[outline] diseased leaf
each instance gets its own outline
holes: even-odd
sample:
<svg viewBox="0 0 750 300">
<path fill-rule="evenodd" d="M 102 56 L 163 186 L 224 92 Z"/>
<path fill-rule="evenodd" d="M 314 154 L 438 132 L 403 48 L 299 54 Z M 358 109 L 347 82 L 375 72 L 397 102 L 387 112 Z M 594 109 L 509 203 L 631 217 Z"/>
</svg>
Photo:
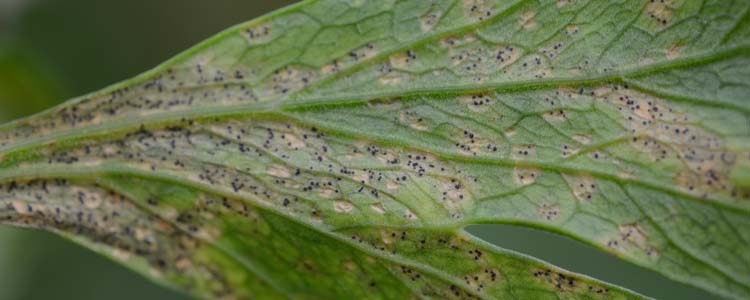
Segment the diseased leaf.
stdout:
<svg viewBox="0 0 750 300">
<path fill-rule="evenodd" d="M 750 185 L 748 173 L 750 162 L 750 32 L 747 1 L 479 1 L 322 1 L 304 2 L 226 31 L 144 75 L 0 128 L 0 218 L 3 223 L 47 229 L 68 236 L 161 282 L 207 298 L 335 298 L 638 299 L 644 297 L 488 244 L 467 235 L 461 228 L 476 223 L 515 223 L 562 233 L 672 278 L 736 300 L 750 297 Z"/>
</svg>

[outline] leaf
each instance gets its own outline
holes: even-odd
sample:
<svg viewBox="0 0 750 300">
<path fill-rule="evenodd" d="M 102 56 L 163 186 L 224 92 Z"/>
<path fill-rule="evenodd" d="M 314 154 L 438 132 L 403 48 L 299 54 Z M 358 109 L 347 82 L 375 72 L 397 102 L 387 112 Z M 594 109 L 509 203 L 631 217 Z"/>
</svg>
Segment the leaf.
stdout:
<svg viewBox="0 0 750 300">
<path fill-rule="evenodd" d="M 750 298 L 750 181 L 750 107 L 745 100 L 750 93 L 750 31 L 747 1 L 447 1 L 305 1 L 226 31 L 141 76 L 0 128 L 0 218 L 4 223 L 53 230 L 115 259 L 155 280 L 205 298 L 329 298 L 636 299 L 642 296 L 476 240 L 461 229 L 472 223 L 514 223 L 562 233 L 668 277 L 734 299 Z"/>
</svg>

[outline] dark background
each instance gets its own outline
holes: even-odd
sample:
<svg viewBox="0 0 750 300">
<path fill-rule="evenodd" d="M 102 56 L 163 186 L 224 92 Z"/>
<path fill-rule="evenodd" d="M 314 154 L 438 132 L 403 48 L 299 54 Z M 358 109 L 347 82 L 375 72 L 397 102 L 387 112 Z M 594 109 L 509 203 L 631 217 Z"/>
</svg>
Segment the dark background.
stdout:
<svg viewBox="0 0 750 300">
<path fill-rule="evenodd" d="M 0 0 L 0 123 L 33 113 L 72 97 L 92 91 L 139 74 L 227 27 L 248 20 L 294 1 L 184 0 L 136 0 L 116 1 L 94 0 Z M 123 267 L 54 235 L 44 232 L 0 227 L 0 300 L 29 299 L 189 299 L 186 295 L 157 286 Z M 613 257 L 567 238 L 534 230 L 504 225 L 483 225 L 470 228 L 471 232 L 495 244 L 541 258 L 568 269 L 618 284 L 659 299 L 719 299 L 694 288 L 674 283 L 657 274 L 620 261 Z"/>
</svg>

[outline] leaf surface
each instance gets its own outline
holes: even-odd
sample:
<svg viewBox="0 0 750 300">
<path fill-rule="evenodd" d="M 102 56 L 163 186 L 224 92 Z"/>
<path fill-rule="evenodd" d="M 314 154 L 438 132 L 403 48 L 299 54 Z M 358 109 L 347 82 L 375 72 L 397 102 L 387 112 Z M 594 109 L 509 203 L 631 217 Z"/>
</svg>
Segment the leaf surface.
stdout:
<svg viewBox="0 0 750 300">
<path fill-rule="evenodd" d="M 225 31 L 135 79 L 70 101 L 49 111 L 0 127 L 0 219 L 4 223 L 52 230 L 82 243 L 154 279 L 205 298 L 324 299 L 341 298 L 638 299 L 642 296 L 479 241 L 461 230 L 471 223 L 514 223 L 562 233 L 676 280 L 734 299 L 750 298 L 750 106 L 745 102 L 750 92 L 750 31 L 747 1 L 440 1 L 319 1 L 306 1 Z"/>
</svg>

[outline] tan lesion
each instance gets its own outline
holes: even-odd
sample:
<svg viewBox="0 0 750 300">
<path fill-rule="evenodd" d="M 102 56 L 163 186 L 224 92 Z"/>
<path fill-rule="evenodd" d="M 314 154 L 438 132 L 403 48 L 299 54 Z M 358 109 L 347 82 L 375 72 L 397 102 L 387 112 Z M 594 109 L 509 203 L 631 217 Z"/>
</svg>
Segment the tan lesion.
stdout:
<svg viewBox="0 0 750 300">
<path fill-rule="evenodd" d="M 526 30 L 531 30 L 535 29 L 538 25 L 538 24 L 535 17 L 536 17 L 536 12 L 532 11 L 529 10 L 522 13 L 518 19 L 518 23 L 520 27 Z"/>
<path fill-rule="evenodd" d="M 739 200 L 740 188 L 734 186 L 729 177 L 730 172 L 743 149 L 729 147 L 724 138 L 704 128 L 700 119 L 671 101 L 626 88 L 622 85 L 607 85 L 594 88 L 590 94 L 577 97 L 591 98 L 600 108 L 595 113 L 606 113 L 602 110 L 613 111 L 619 114 L 619 121 L 623 128 L 622 134 L 604 140 L 600 137 L 573 135 L 574 140 L 581 145 L 563 145 L 564 158 L 575 157 L 585 154 L 593 161 L 610 162 L 627 168 L 629 164 L 622 159 L 640 160 L 644 163 L 656 163 L 662 166 L 653 170 L 663 175 L 660 180 L 671 180 L 682 191 L 695 196 L 707 198 L 732 198 Z M 637 151 L 631 154 L 617 150 L 618 155 L 614 156 L 609 152 L 626 144 Z M 638 171 L 632 172 L 622 179 L 638 178 Z M 574 88 L 560 90 L 564 94 L 577 94 Z"/>
<path fill-rule="evenodd" d="M 648 2 L 644 9 L 644 14 L 653 24 L 659 28 L 663 28 L 670 25 L 672 23 L 676 9 L 681 5 L 678 0 L 654 0 Z"/>
<path fill-rule="evenodd" d="M 668 61 L 669 60 L 673 60 L 679 58 L 682 54 L 683 49 L 684 47 L 682 44 L 678 43 L 674 43 L 670 45 L 669 45 L 667 49 L 666 48 L 666 53 L 665 55 Z"/>
<path fill-rule="evenodd" d="M 599 192 L 599 188 L 597 182 L 595 178 L 589 174 L 562 174 L 563 177 L 575 196 L 578 201 L 582 203 L 590 203 L 595 199 Z"/>
<path fill-rule="evenodd" d="M 438 10 L 433 10 L 420 17 L 420 27 L 423 32 L 428 32 L 432 30 L 439 22 L 443 15 L 443 12 Z"/>
<path fill-rule="evenodd" d="M 494 16 L 496 13 L 495 1 L 491 0 L 462 0 L 464 15 L 474 21 L 479 21 L 479 22 L 487 20 Z"/>
<path fill-rule="evenodd" d="M 536 182 L 541 175 L 542 174 L 542 170 L 538 168 L 520 167 L 516 167 L 514 170 L 514 176 L 515 182 L 519 185 L 523 186 L 530 185 Z"/>
<path fill-rule="evenodd" d="M 563 7 L 569 4 L 575 0 L 557 0 L 557 4 L 556 4 L 558 8 Z"/>
<path fill-rule="evenodd" d="M 75 183 L 60 179 L 52 180 L 16 181 L 0 184 L 0 223 L 50 230 L 73 236 L 98 251 L 134 266 L 139 270 L 153 277 L 166 277 L 184 282 L 187 289 L 192 289 L 196 283 L 211 278 L 214 282 L 215 291 L 199 291 L 221 298 L 228 296 L 227 292 L 234 289 L 226 278 L 218 277 L 214 270 L 220 268 L 211 262 L 195 257 L 207 246 L 203 241 L 181 230 L 159 218 L 154 218 L 138 208 L 132 200 L 112 191 L 96 185 Z"/>
<path fill-rule="evenodd" d="M 242 30 L 241 33 L 247 41 L 249 45 L 254 45 L 263 44 L 267 43 L 271 41 L 273 36 L 273 29 L 271 24 L 262 23 L 264 24 L 254 24 Z"/>
<path fill-rule="evenodd" d="M 606 240 L 605 245 L 610 249 L 618 253 L 633 257 L 644 257 L 653 260 L 657 260 L 662 256 L 658 246 L 653 243 L 648 230 L 644 228 L 641 224 L 635 222 L 622 224 L 617 227 L 617 235 Z"/>
</svg>

